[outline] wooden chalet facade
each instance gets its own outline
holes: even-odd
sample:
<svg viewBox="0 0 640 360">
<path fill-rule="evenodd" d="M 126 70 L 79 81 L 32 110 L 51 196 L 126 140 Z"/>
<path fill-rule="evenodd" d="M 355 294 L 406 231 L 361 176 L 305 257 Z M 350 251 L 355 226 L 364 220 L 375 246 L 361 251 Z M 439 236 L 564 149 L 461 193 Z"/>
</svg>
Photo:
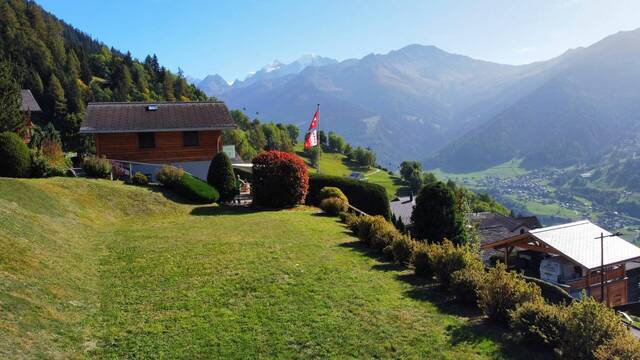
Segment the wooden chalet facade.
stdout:
<svg viewBox="0 0 640 360">
<path fill-rule="evenodd" d="M 153 165 L 169 164 L 180 167 L 201 178 L 205 178 L 211 158 L 223 149 L 222 138 L 222 131 L 236 127 L 225 104 L 221 102 L 164 102 L 158 103 L 129 102 L 125 103 L 89 103 L 81 128 L 80 133 L 94 135 L 97 155 L 113 160 L 132 163 L 144 173 L 154 175 Z"/>
<path fill-rule="evenodd" d="M 604 289 L 604 299 L 608 306 L 617 306 L 640 301 L 640 285 L 637 280 L 640 269 L 640 249 L 627 241 L 610 233 L 587 220 L 537 229 L 496 241 L 480 245 L 483 250 L 496 250 L 502 252 L 504 261 L 508 268 L 522 271 L 526 274 L 558 285 L 574 297 L 579 298 L 583 291 L 589 296 L 602 300 L 602 289 Z M 599 235 L 609 236 L 604 239 L 602 252 Z"/>
<path fill-rule="evenodd" d="M 24 142 L 27 144 L 30 142 L 33 132 L 34 124 L 32 120 L 34 113 L 41 113 L 42 111 L 39 105 L 30 90 L 26 89 L 21 89 L 21 102 L 19 110 L 23 115 L 25 120 L 24 126 L 21 132 L 22 137 Z"/>
</svg>

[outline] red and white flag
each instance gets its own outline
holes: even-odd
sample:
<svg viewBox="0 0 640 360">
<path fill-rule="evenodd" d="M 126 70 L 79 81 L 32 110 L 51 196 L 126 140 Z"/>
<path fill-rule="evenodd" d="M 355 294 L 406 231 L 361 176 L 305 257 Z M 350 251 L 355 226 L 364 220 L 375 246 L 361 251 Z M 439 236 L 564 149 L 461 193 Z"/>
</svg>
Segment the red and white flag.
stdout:
<svg viewBox="0 0 640 360">
<path fill-rule="evenodd" d="M 318 135 L 319 111 L 319 106 L 314 115 L 312 120 L 308 131 L 305 137 L 305 141 L 304 148 L 308 150 L 314 146 L 318 146 Z"/>
</svg>

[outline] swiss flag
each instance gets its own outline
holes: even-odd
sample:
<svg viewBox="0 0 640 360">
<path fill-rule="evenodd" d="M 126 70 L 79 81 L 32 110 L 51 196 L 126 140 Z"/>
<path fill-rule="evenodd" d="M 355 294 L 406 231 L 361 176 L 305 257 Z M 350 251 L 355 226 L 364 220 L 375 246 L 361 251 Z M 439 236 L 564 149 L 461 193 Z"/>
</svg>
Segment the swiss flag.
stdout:
<svg viewBox="0 0 640 360">
<path fill-rule="evenodd" d="M 318 146 L 318 129 L 317 131 L 319 120 L 319 107 L 315 113 L 312 120 L 308 131 L 305 137 L 305 141 L 304 148 L 309 149 L 314 146 Z"/>
</svg>

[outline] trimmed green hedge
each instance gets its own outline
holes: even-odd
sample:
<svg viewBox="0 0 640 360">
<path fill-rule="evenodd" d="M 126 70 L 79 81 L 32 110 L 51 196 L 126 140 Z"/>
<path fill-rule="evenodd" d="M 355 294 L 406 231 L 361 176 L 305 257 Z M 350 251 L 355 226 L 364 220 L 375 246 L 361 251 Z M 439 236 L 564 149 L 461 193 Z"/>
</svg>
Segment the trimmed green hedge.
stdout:
<svg viewBox="0 0 640 360">
<path fill-rule="evenodd" d="M 319 206 L 319 195 L 322 188 L 327 187 L 338 187 L 347 197 L 350 204 L 370 215 L 380 215 L 389 220 L 390 214 L 389 200 L 385 188 L 379 185 L 357 180 L 334 176 L 311 174 L 309 177 L 309 191 L 306 200 L 307 205 Z"/>
<path fill-rule="evenodd" d="M 199 204 L 207 204 L 215 202 L 219 200 L 219 194 L 217 190 L 203 181 L 185 172 L 179 182 L 169 187 L 184 198 Z"/>
<path fill-rule="evenodd" d="M 571 303 L 575 299 L 568 294 L 565 290 L 556 285 L 537 278 L 522 276 L 528 282 L 534 283 L 540 287 L 543 297 L 548 303 L 557 305 L 562 304 L 567 305 Z"/>
<path fill-rule="evenodd" d="M 10 132 L 0 133 L 0 176 L 5 177 L 24 178 L 30 176 L 31 158 L 29 150 L 20 137 L 14 133 Z"/>
</svg>

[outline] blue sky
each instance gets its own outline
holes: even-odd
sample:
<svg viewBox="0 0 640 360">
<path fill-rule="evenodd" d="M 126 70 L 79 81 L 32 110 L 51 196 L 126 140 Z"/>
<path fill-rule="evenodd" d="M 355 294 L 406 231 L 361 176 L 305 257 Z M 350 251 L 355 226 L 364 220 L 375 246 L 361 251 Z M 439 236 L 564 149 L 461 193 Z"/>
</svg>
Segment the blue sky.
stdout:
<svg viewBox="0 0 640 360">
<path fill-rule="evenodd" d="M 512 64 L 521 64 L 555 57 L 570 48 L 588 45 L 616 32 L 640 27 L 640 1 L 634 0 L 475 0 L 440 1 L 388 0 L 264 1 L 128 0 L 40 0 L 40 4 L 55 15 L 107 44 L 140 58 L 156 52 L 162 64 L 173 70 L 181 67 L 187 75 L 198 77 L 219 72 L 226 80 L 241 78 L 276 59 L 285 62 L 292 61 L 302 54 L 313 53 L 341 60 L 364 56 L 370 53 L 384 53 L 414 43 L 437 46 L 444 50 L 480 59 Z"/>
</svg>

